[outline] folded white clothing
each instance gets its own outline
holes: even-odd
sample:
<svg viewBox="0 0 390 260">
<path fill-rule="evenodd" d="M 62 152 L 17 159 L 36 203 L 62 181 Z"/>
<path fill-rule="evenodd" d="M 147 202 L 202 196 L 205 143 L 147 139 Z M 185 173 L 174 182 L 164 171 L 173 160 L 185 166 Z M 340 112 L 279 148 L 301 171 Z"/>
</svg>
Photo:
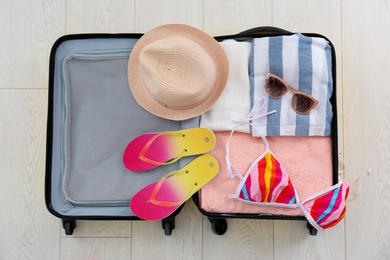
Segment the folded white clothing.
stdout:
<svg viewBox="0 0 390 260">
<path fill-rule="evenodd" d="M 212 108 L 201 116 L 200 126 L 209 128 L 215 131 L 221 131 L 232 130 L 235 125 L 234 120 L 244 118 L 249 113 L 251 100 L 250 99 L 249 65 L 249 63 L 252 42 L 240 42 L 232 39 L 220 42 L 220 44 L 225 51 L 229 61 L 229 75 L 225 89 L 220 97 Z M 242 132 L 250 133 L 250 129 L 248 125 L 241 125 L 235 130 Z"/>
</svg>

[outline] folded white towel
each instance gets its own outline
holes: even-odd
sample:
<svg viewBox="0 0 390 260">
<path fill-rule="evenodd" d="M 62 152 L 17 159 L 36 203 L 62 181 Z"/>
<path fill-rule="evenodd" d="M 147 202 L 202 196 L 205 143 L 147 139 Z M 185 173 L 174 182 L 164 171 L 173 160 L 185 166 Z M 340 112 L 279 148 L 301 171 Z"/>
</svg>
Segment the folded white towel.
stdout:
<svg viewBox="0 0 390 260">
<path fill-rule="evenodd" d="M 251 42 L 240 42 L 233 40 L 226 40 L 219 43 L 226 52 L 229 62 L 229 76 L 225 90 L 212 108 L 201 116 L 200 126 L 210 128 L 211 130 L 218 131 L 232 130 L 235 124 L 234 120 L 244 118 L 250 112 L 250 93 L 249 70 L 249 62 L 251 50 Z M 236 129 L 237 131 L 249 133 L 250 129 L 248 125 L 241 125 Z"/>
</svg>

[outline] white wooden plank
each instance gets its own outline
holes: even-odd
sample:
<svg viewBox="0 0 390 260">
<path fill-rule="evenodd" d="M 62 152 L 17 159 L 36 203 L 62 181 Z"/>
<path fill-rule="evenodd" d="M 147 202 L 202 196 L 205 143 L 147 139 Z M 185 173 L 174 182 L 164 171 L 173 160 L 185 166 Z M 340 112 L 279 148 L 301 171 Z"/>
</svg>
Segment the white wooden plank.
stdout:
<svg viewBox="0 0 390 260">
<path fill-rule="evenodd" d="M 315 0 L 299 0 L 290 3 L 282 0 L 273 0 L 273 25 L 279 27 L 292 31 L 320 33 L 336 39 L 334 40 L 340 43 L 341 23 L 341 5 L 340 1 L 334 0 L 327 1 Z"/>
<path fill-rule="evenodd" d="M 390 11 L 388 2 L 384 1 L 368 2 L 360 0 L 356 1 L 343 1 L 343 48 L 344 62 L 343 71 L 344 91 L 345 159 L 349 168 L 346 175 L 351 182 L 367 169 L 372 168 L 373 175 L 363 181 L 361 193 L 357 200 L 349 203 L 347 215 L 347 259 L 388 259 L 390 255 L 390 224 L 389 220 L 390 206 L 390 176 L 388 170 L 390 166 L 390 90 L 387 83 L 390 79 L 388 71 L 390 67 L 390 37 L 388 33 L 390 26 Z M 356 186 L 352 186 L 352 193 L 356 192 Z"/>
<path fill-rule="evenodd" d="M 134 0 L 111 0 L 99 1 L 89 0 L 85 1 L 69 0 L 66 7 L 66 34 L 77 33 L 96 33 L 94 32 L 103 33 L 129 33 L 134 32 Z"/>
<path fill-rule="evenodd" d="M 38 88 L 47 87 L 49 56 L 51 46 L 58 37 L 64 34 L 64 10 L 65 0 L 47 0 L 23 1 L 3 0 L 0 5 L 0 66 L 1 70 L 0 75 L 0 87 L 3 88 Z"/>
<path fill-rule="evenodd" d="M 109 260 L 110 259 L 114 260 L 119 259 L 131 259 L 131 238 L 61 238 L 61 253 L 60 258 L 65 260 L 70 259 L 74 260 L 95 259 Z"/>
<path fill-rule="evenodd" d="M 268 25 L 268 26 L 272 24 L 272 0 L 267 0 L 210 0 L 204 2 L 204 30 L 214 36 L 218 35 L 233 34 L 256 27 Z"/>
<path fill-rule="evenodd" d="M 344 232 L 345 232 L 344 224 L 342 223 L 330 229 L 318 232 L 316 236 L 310 236 L 309 231 L 306 227 L 306 221 L 284 221 L 275 221 L 275 241 L 274 246 L 275 250 L 274 259 L 344 259 L 345 255 L 345 236 Z"/>
<path fill-rule="evenodd" d="M 171 260 L 176 259 L 180 260 L 183 259 L 202 259 L 202 239 L 201 234 L 202 220 L 202 216 L 198 211 L 190 199 L 181 211 L 176 217 L 176 226 L 171 236 L 165 236 L 163 231 L 161 221 L 133 221 L 132 232 L 132 251 L 134 259 L 167 259 Z"/>
<path fill-rule="evenodd" d="M 203 28 L 203 0 L 183 0 L 179 1 L 175 0 L 162 0 L 158 1 L 148 0 L 136 0 L 135 15 L 135 32 L 143 33 L 148 31 L 153 28 L 163 24 L 176 23 L 186 24 L 201 29 Z"/>
<path fill-rule="evenodd" d="M 0 259 L 57 259 L 59 252 L 59 245 L 58 240 L 60 232 L 58 220 L 47 211 L 44 200 L 45 156 L 45 146 L 47 98 L 47 90 L 10 90 L 0 89 L 0 141 L 1 145 L 0 154 L 0 188 L 3 198 L 0 210 L 1 225 L 0 248 Z"/>
<path fill-rule="evenodd" d="M 274 249 L 273 220 L 262 220 L 240 219 L 227 219 L 228 228 L 225 234 L 220 237 L 212 232 L 209 220 L 204 216 L 203 233 L 203 259 L 273 259 Z"/>
<path fill-rule="evenodd" d="M 121 238 L 131 238 L 131 221 L 88 221 L 76 220 L 76 227 L 71 237 L 99 237 L 114 238 L 112 237 Z M 62 229 L 61 236 L 66 237 L 64 229 Z"/>
</svg>

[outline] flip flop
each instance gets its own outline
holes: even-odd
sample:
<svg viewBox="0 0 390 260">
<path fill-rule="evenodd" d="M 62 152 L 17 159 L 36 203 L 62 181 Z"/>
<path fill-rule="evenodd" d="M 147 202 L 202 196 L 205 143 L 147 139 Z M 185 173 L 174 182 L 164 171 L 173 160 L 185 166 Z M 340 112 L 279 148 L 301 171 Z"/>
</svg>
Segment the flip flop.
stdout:
<svg viewBox="0 0 390 260">
<path fill-rule="evenodd" d="M 213 156 L 206 154 L 198 157 L 192 161 L 181 170 L 171 172 L 163 177 L 158 181 L 147 186 L 141 190 L 131 199 L 130 206 L 133 213 L 141 219 L 150 220 L 159 220 L 168 217 L 195 193 L 201 188 L 215 177 L 219 171 L 219 165 L 217 160 Z"/>
<path fill-rule="evenodd" d="M 123 162 L 126 168 L 133 171 L 143 171 L 152 169 L 162 165 L 165 165 L 173 163 L 185 156 L 191 156 L 205 153 L 212 150 L 215 145 L 215 137 L 213 132 L 207 128 L 193 128 L 184 130 L 155 133 L 149 133 L 138 136 L 129 143 L 124 152 L 123 158 Z"/>
</svg>

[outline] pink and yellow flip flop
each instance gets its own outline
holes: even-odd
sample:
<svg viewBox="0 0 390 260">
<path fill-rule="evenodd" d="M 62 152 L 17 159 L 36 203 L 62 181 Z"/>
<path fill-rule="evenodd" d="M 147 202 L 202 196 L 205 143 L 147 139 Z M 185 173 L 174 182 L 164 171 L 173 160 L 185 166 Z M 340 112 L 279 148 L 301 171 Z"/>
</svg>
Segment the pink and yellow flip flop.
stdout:
<svg viewBox="0 0 390 260">
<path fill-rule="evenodd" d="M 196 192 L 214 178 L 219 173 L 219 165 L 217 160 L 211 155 L 205 154 L 198 157 L 192 161 L 181 170 L 171 172 L 163 177 L 158 181 L 147 186 L 134 195 L 130 202 L 130 207 L 135 215 L 142 219 L 149 220 L 159 220 L 167 217 L 173 213 L 176 210 Z"/>
<path fill-rule="evenodd" d="M 133 171 L 143 171 L 152 169 L 162 165 L 165 165 L 173 163 L 186 156 L 202 154 L 212 150 L 215 145 L 215 137 L 213 132 L 207 128 L 193 128 L 184 130 L 155 133 L 149 133 L 138 136 L 129 143 L 124 152 L 123 158 L 123 162 L 126 168 Z"/>
</svg>

